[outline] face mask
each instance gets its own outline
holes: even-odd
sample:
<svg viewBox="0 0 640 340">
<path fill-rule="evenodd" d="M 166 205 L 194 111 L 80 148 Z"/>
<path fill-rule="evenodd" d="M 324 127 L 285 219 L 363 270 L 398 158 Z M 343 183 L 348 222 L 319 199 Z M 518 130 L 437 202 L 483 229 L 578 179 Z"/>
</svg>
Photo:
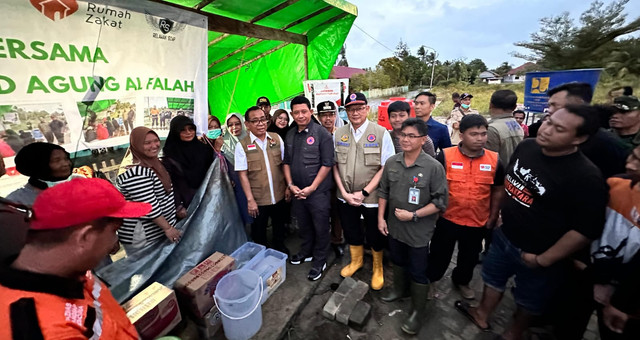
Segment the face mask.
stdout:
<svg viewBox="0 0 640 340">
<path fill-rule="evenodd" d="M 347 110 L 341 109 L 339 111 L 339 118 L 343 120 L 344 121 L 348 120 L 348 117 L 346 111 Z"/>
<path fill-rule="evenodd" d="M 461 107 L 465 109 L 468 109 L 470 106 L 470 104 L 461 104 Z"/>
<path fill-rule="evenodd" d="M 208 138 L 212 139 L 216 139 L 221 136 L 221 129 L 214 129 L 212 130 L 208 130 L 207 134 L 206 134 Z"/>
<path fill-rule="evenodd" d="M 72 175 L 65 179 L 58 181 L 46 181 L 42 180 L 47 186 L 48 187 L 50 188 L 58 184 L 59 184 L 70 181 L 75 178 L 78 177 L 85 177 L 83 176 L 74 176 L 73 172 Z"/>
</svg>

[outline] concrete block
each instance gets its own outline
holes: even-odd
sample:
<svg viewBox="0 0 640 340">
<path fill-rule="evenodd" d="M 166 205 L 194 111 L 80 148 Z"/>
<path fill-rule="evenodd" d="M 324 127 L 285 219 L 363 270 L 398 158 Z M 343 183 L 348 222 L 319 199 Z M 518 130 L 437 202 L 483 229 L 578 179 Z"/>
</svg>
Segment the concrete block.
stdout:
<svg viewBox="0 0 640 340">
<path fill-rule="evenodd" d="M 350 290 L 356 285 L 357 281 L 350 277 L 348 277 L 343 279 L 338 288 L 335 292 L 336 293 L 343 295 L 347 295 Z"/>
<path fill-rule="evenodd" d="M 335 320 L 336 314 L 340 305 L 342 304 L 345 298 L 345 295 L 339 294 L 336 292 L 334 292 L 323 308 L 322 315 L 326 318 L 330 320 Z"/>
<path fill-rule="evenodd" d="M 345 297 L 344 301 L 338 306 L 338 309 L 335 315 L 337 321 L 348 326 L 349 318 L 358 301 L 360 301 L 367 293 L 369 288 L 368 284 L 361 281 L 357 281 L 356 285 L 349 292 Z"/>
<path fill-rule="evenodd" d="M 349 326 L 358 330 L 362 330 L 366 324 L 368 320 L 371 313 L 371 305 L 361 300 L 358 301 L 349 318 Z"/>
</svg>

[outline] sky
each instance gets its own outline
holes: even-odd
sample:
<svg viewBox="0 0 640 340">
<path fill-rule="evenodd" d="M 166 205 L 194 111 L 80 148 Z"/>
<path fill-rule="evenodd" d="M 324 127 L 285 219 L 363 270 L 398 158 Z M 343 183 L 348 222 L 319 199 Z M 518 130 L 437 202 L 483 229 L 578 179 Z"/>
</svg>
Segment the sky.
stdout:
<svg viewBox="0 0 640 340">
<path fill-rule="evenodd" d="M 496 68 L 506 60 L 514 67 L 524 64 L 526 60 L 513 57 L 511 52 L 528 52 L 515 46 L 514 42 L 529 41 L 531 33 L 539 31 L 539 19 L 567 12 L 577 21 L 579 15 L 590 7 L 591 0 L 396 0 L 347 0 L 358 7 L 358 15 L 345 43 L 349 66 L 358 68 L 373 67 L 382 59 L 393 56 L 393 51 L 401 39 L 408 44 L 413 56 L 422 44 L 437 50 L 439 60 L 463 59 L 468 62 L 476 58 L 482 59 L 490 70 Z M 640 11 L 640 0 L 632 0 L 626 5 L 627 21 Z M 383 44 L 381 45 L 363 33 L 358 27 Z M 613 0 L 604 0 L 605 5 L 610 4 Z"/>
</svg>

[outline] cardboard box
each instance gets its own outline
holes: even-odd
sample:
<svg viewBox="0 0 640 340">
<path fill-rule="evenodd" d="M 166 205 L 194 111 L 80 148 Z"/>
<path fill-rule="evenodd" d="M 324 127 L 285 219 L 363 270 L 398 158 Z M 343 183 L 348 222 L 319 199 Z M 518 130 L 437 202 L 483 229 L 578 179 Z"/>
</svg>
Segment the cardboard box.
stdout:
<svg viewBox="0 0 640 340">
<path fill-rule="evenodd" d="M 174 286 L 181 300 L 193 313 L 198 318 L 202 318 L 211 310 L 214 305 L 213 297 L 217 283 L 222 277 L 232 270 L 235 261 L 232 257 L 216 252 L 195 267 L 179 279 Z"/>
<path fill-rule="evenodd" d="M 199 333 L 202 339 L 212 339 L 215 335 L 222 327 L 222 322 L 221 315 L 218 310 L 215 305 L 204 317 L 204 319 L 197 321 Z M 200 324 L 201 320 L 204 324 Z"/>
<path fill-rule="evenodd" d="M 169 332 L 182 320 L 179 308 L 174 291 L 157 282 L 155 282 L 128 301 L 123 306 L 128 317 L 137 330 L 142 339 L 154 339 L 165 335 Z"/>
</svg>

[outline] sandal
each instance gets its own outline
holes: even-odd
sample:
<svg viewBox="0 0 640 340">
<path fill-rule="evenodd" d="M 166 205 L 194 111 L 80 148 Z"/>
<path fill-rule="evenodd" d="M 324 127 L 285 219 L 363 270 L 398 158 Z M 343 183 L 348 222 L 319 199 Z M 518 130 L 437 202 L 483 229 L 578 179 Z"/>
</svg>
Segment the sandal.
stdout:
<svg viewBox="0 0 640 340">
<path fill-rule="evenodd" d="M 481 327 L 474 317 L 474 316 L 470 314 L 469 310 L 470 306 L 467 302 L 464 302 L 459 300 L 454 303 L 454 308 L 458 311 L 468 319 L 480 329 L 481 331 L 486 332 L 490 332 L 491 330 L 491 326 L 488 322 L 486 327 Z"/>
</svg>

